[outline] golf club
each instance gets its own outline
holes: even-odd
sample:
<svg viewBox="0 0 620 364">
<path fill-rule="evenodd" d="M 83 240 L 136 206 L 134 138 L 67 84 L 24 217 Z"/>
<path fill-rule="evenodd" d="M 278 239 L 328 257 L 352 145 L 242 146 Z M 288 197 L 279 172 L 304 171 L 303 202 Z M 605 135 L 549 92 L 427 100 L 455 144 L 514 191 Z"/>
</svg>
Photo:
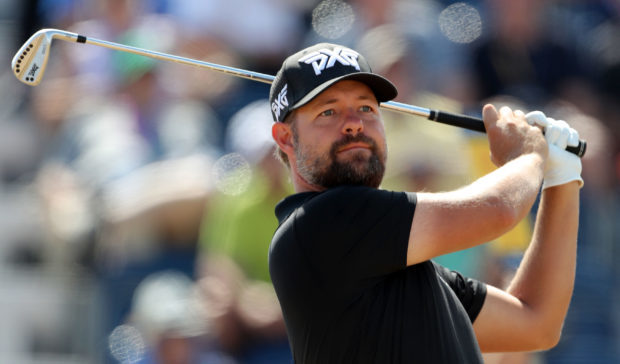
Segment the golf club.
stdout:
<svg viewBox="0 0 620 364">
<path fill-rule="evenodd" d="M 36 86 L 40 83 L 46 68 L 50 49 L 53 38 L 71 42 L 84 43 L 136 54 L 161 60 L 170 61 L 204 68 L 255 81 L 271 84 L 274 80 L 274 76 L 197 60 L 120 44 L 88 37 L 67 31 L 49 28 L 39 30 L 28 39 L 15 55 L 11 64 L 14 74 L 20 81 L 32 86 Z M 421 116 L 433 121 L 484 133 L 485 129 L 482 119 L 474 117 L 425 108 L 392 101 L 381 103 L 382 108 L 403 113 Z M 581 139 L 578 146 L 568 146 L 566 150 L 581 157 L 586 153 L 586 142 Z"/>
</svg>

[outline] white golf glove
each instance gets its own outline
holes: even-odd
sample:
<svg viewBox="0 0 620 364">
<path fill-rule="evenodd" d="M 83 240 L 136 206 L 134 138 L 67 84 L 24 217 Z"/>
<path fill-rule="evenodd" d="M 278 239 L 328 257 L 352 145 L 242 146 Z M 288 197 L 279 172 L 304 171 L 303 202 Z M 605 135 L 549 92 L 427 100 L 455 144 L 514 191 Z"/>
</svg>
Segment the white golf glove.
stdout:
<svg viewBox="0 0 620 364">
<path fill-rule="evenodd" d="M 576 146 L 579 144 L 579 134 L 564 121 L 547 117 L 540 111 L 534 111 L 525 115 L 526 119 L 530 125 L 537 125 L 543 127 L 549 150 L 547 164 L 544 172 L 543 189 L 567 183 L 573 181 L 578 181 L 581 189 L 584 184 L 581 174 L 582 169 L 581 160 L 578 156 L 565 150 L 567 145 Z"/>
</svg>

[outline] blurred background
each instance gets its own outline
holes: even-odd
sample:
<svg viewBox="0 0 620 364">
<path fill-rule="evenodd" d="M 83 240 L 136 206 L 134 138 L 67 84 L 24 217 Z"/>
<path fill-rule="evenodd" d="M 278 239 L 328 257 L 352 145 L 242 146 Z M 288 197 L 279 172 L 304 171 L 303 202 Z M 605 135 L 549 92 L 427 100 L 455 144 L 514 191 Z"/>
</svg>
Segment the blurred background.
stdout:
<svg viewBox="0 0 620 364">
<path fill-rule="evenodd" d="M 192 67 L 140 57 L 93 46 L 54 41 L 45 77 L 38 87 L 23 86 L 12 74 L 9 61 L 27 38 L 40 28 L 54 27 L 101 39 L 274 75 L 286 56 L 315 42 L 326 41 L 349 45 L 366 56 L 374 71 L 390 78 L 400 88 L 397 101 L 480 117 L 482 104 L 508 105 L 525 111 L 540 110 L 575 127 L 589 144 L 584 158 L 578 268 L 574 295 L 559 346 L 547 352 L 484 355 L 487 363 L 620 363 L 620 27 L 620 0 L 483 0 L 463 2 L 432 0 L 209 0 L 0 0 L 0 159 L 0 363 L 291 363 L 284 326 L 267 271 L 267 249 L 276 224 L 273 207 L 292 190 L 286 169 L 274 159 L 270 135 L 269 86 Z M 383 188 L 435 191 L 457 188 L 492 170 L 484 135 L 384 111 L 390 156 Z M 516 269 L 531 233 L 531 216 L 498 241 L 436 259 L 442 264 L 501 287 Z"/>
</svg>

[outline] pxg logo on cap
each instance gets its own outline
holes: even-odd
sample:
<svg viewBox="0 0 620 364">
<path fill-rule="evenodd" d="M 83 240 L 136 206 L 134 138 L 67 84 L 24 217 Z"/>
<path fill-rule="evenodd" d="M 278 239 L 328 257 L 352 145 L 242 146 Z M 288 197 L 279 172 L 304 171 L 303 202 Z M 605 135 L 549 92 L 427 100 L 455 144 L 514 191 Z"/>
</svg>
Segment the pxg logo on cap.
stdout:
<svg viewBox="0 0 620 364">
<path fill-rule="evenodd" d="M 314 70 L 316 76 L 319 76 L 323 70 L 333 67 L 337 62 L 344 66 L 353 66 L 358 72 L 360 68 L 357 60 L 359 56 L 359 54 L 353 50 L 342 47 L 337 47 L 332 50 L 325 48 L 310 53 L 300 58 L 299 61 L 307 64 L 311 64 Z"/>
<path fill-rule="evenodd" d="M 390 81 L 372 72 L 370 67 L 362 55 L 353 50 L 343 46 L 327 43 L 321 43 L 305 49 L 288 57 L 277 74 L 270 90 L 270 102 L 274 121 L 279 122 L 283 121 L 291 111 L 307 103 L 327 88 L 340 80 L 351 79 L 365 83 L 372 89 L 379 103 L 390 100 L 397 96 L 397 90 Z"/>
</svg>

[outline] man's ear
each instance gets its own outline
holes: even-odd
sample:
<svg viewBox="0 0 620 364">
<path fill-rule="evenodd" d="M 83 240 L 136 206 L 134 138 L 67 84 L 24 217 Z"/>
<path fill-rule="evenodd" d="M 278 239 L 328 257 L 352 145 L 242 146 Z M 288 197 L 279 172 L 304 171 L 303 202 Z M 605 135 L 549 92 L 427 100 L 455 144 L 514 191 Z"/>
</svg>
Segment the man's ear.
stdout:
<svg viewBox="0 0 620 364">
<path fill-rule="evenodd" d="M 293 140 L 293 136 L 290 124 L 279 122 L 275 122 L 272 126 L 272 136 L 274 140 L 279 147 L 282 151 L 289 155 L 293 154 L 294 150 Z"/>
</svg>

